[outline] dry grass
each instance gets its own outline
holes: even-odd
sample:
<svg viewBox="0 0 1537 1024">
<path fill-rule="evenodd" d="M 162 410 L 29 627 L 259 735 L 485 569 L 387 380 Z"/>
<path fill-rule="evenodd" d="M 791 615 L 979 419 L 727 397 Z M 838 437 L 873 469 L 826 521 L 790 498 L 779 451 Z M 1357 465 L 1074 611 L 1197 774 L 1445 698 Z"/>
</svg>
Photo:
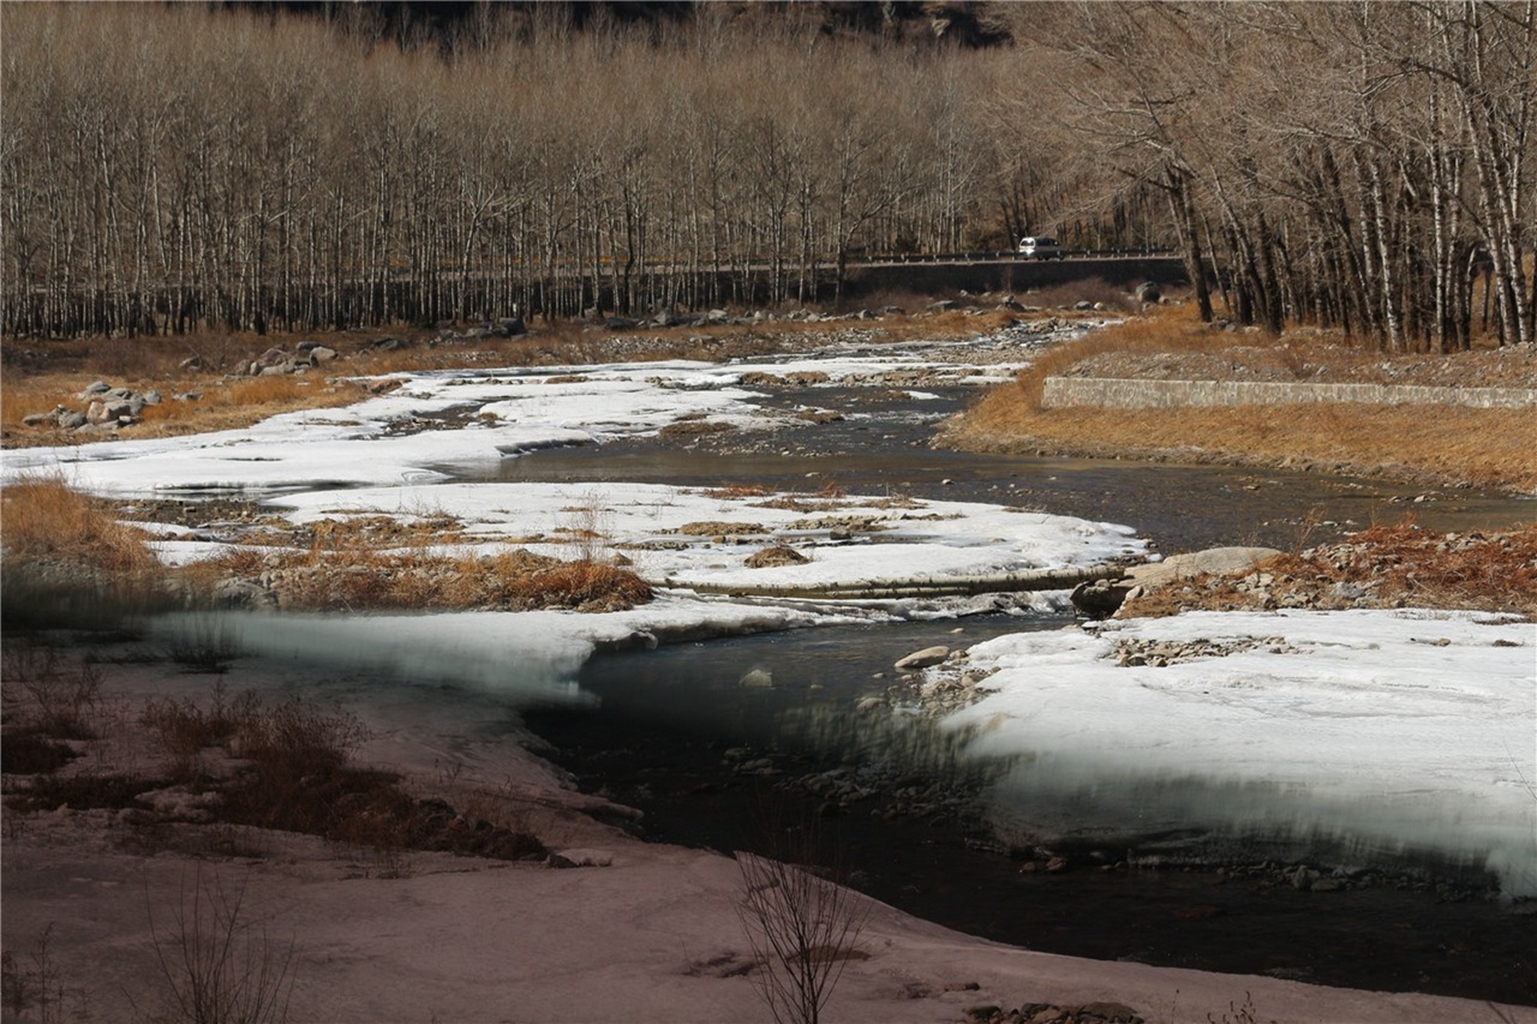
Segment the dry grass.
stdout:
<svg viewBox="0 0 1537 1024">
<path fill-rule="evenodd" d="M 1411 518 L 1389 525 L 1376 525 L 1341 542 L 1290 557 L 1297 563 L 1297 573 L 1310 572 L 1317 578 L 1338 581 L 1369 579 L 1376 582 L 1379 600 L 1442 608 L 1465 608 L 1537 614 L 1537 523 L 1487 536 L 1475 532 L 1454 538 L 1419 528 Z"/>
<path fill-rule="evenodd" d="M 181 571 L 192 593 L 209 593 L 218 582 L 231 578 L 268 580 L 283 610 L 305 611 L 428 610 L 566 608 L 587 611 L 627 609 L 652 599 L 652 587 L 634 573 L 608 562 L 586 559 L 564 561 L 519 550 L 491 557 L 453 556 L 431 552 L 422 543 L 413 548 L 379 551 L 359 543 L 327 548 L 318 544 L 309 549 L 273 554 L 236 549 L 221 557 L 190 565 Z"/>
<path fill-rule="evenodd" d="M 1275 556 L 1242 573 L 1225 576 L 1205 575 L 1154 591 L 1128 602 L 1124 614 L 1143 616 L 1171 615 L 1194 609 L 1221 610 L 1265 610 L 1292 596 L 1300 607 L 1334 608 L 1403 606 L 1494 611 L 1537 617 L 1537 524 L 1491 534 L 1447 535 L 1420 529 L 1410 517 L 1390 525 L 1377 525 L 1330 544 Z M 1245 578 L 1269 577 L 1269 584 L 1259 590 L 1245 584 Z M 1345 595 L 1334 589 L 1337 584 L 1352 585 Z"/>
<path fill-rule="evenodd" d="M 1093 408 L 1031 409 L 1018 402 L 1002 406 L 992 398 L 968 414 L 952 438 L 979 447 L 1044 449 L 1092 455 L 1113 454 L 1268 465 L 1469 484 L 1537 494 L 1537 419 L 1529 409 L 1489 409 L 1323 404 L 1221 408 L 1102 410 Z"/>
<path fill-rule="evenodd" d="M 1213 352 L 1255 344 L 1254 335 L 1216 331 L 1194 319 L 1189 306 L 1152 307 L 1146 316 L 1128 320 L 1121 324 L 1092 332 L 1072 342 L 1048 348 L 1016 380 L 1017 391 L 1005 389 L 994 395 L 984 404 L 996 415 L 1021 402 L 1031 409 L 1040 409 L 1043 381 L 1078 363 L 1104 353 L 1125 351 L 1151 353 Z"/>
<path fill-rule="evenodd" d="M 17 479 L 0 489 L 0 538 L 3 542 L 8 570 L 48 563 L 66 563 L 103 578 L 132 584 L 152 581 L 160 576 L 161 565 L 146 545 L 144 533 L 117 521 L 107 504 L 70 488 L 59 474 L 40 474 Z"/>
</svg>

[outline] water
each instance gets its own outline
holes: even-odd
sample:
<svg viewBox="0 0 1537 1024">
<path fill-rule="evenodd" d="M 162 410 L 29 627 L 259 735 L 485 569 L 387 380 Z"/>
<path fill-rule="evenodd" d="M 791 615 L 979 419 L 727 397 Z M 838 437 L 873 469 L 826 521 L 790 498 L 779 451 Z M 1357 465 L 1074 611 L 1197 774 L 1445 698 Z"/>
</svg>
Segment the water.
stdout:
<svg viewBox="0 0 1537 1024">
<path fill-rule="evenodd" d="M 1259 544 L 1288 550 L 1410 515 L 1422 526 L 1439 531 L 1501 528 L 1532 520 L 1537 501 L 1467 488 L 1446 489 L 1300 472 L 1209 465 L 968 453 L 931 447 L 936 424 L 975 397 L 975 389 L 949 388 L 933 391 L 937 399 L 914 404 L 856 389 L 807 389 L 774 396 L 768 404 L 833 408 L 849 414 L 845 421 L 778 431 L 708 436 L 686 447 L 644 439 L 546 451 L 506 460 L 470 479 L 557 482 L 631 481 L 705 487 L 748 485 L 812 492 L 832 484 L 851 494 L 903 494 L 923 498 L 996 503 L 1131 525 L 1167 553 L 1234 544 Z"/>
</svg>

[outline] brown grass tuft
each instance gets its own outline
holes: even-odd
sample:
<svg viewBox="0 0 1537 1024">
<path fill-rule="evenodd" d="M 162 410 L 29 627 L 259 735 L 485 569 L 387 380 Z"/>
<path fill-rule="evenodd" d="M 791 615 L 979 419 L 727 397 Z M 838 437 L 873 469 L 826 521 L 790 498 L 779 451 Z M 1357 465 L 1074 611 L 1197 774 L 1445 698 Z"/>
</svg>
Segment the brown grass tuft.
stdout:
<svg viewBox="0 0 1537 1024">
<path fill-rule="evenodd" d="M 16 480 L 0 489 L 0 540 L 4 547 L 8 569 L 41 563 L 69 563 L 105 578 L 141 582 L 159 577 L 161 565 L 146 545 L 144 533 L 117 521 L 107 504 L 70 488 L 59 474 L 40 474 Z"/>
</svg>

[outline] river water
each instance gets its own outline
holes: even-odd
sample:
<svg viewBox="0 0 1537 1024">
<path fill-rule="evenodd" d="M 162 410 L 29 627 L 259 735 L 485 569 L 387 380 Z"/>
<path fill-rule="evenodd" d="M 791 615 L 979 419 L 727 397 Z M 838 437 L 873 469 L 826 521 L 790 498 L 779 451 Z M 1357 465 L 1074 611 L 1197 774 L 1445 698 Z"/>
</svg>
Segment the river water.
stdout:
<svg viewBox="0 0 1537 1024">
<path fill-rule="evenodd" d="M 891 699 L 893 660 L 930 644 L 964 645 L 1023 628 L 1061 628 L 1067 619 L 984 616 L 962 620 L 825 628 L 596 657 L 582 672 L 581 687 L 598 698 L 591 705 L 534 710 L 525 717 L 585 787 L 642 810 L 648 838 L 722 849 L 772 848 L 776 828 L 815 829 L 860 889 L 911 912 L 973 934 L 1052 952 L 1292 978 L 1326 984 L 1536 1003 L 1537 907 L 1496 901 L 1480 871 L 1396 851 L 1353 849 L 1307 831 L 1215 835 L 1201 820 L 1180 821 L 1180 807 L 1214 799 L 1244 800 L 1244 793 L 1006 791 L 998 785 L 1006 764 L 987 770 L 956 761 L 945 739 L 919 719 L 873 729 L 859 702 Z M 635 481 L 697 486 L 752 485 L 991 502 L 1129 524 L 1167 553 L 1233 543 L 1295 548 L 1410 512 L 1433 530 L 1491 529 L 1531 519 L 1532 502 L 1472 490 L 1411 488 L 1382 481 L 1213 466 L 968 454 L 931 448 L 934 426 L 976 394 L 965 388 L 941 389 L 920 403 L 870 389 L 822 389 L 778 393 L 768 402 L 843 410 L 846 420 L 768 434 L 712 435 L 683 446 L 639 439 L 507 459 L 483 479 L 574 482 Z M 1008 849 L 987 823 L 1009 815 L 1054 823 L 1049 845 Z M 1340 891 L 1310 891 L 1291 882 L 1300 865 L 1351 865 L 1353 882 Z"/>
</svg>

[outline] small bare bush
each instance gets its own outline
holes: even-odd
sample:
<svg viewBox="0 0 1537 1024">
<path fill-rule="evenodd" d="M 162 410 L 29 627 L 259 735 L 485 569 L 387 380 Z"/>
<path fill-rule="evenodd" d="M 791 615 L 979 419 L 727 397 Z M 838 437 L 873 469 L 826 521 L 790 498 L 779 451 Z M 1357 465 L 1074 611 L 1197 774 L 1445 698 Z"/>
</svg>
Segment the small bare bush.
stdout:
<svg viewBox="0 0 1537 1024">
<path fill-rule="evenodd" d="M 212 705 L 206 710 L 190 700 L 177 701 L 167 698 L 149 701 L 141 715 L 140 723 L 153 732 L 161 747 L 171 760 L 173 778 L 185 780 L 195 776 L 199 756 L 204 749 L 217 746 L 228 747 L 240 731 L 259 714 L 259 702 L 254 692 L 248 690 L 233 701 L 227 701 L 222 687 L 215 687 Z"/>
<path fill-rule="evenodd" d="M 737 909 L 759 969 L 751 976 L 757 991 L 778 1024 L 815 1024 L 849 960 L 868 957 L 855 947 L 868 916 L 868 906 L 857 893 L 819 874 L 810 865 L 816 846 L 816 832 L 809 821 L 798 828 L 771 832 L 780 855 L 793 849 L 798 863 L 741 851 L 735 853 L 741 876 L 742 900 Z"/>
<path fill-rule="evenodd" d="M 246 900 L 247 879 L 228 889 L 216 873 L 205 879 L 199 867 L 190 882 L 184 878 L 177 903 L 169 909 L 170 921 L 162 926 L 156 919 L 155 906 L 145 897 L 167 1019 L 190 1024 L 268 1024 L 287 1020 L 294 979 L 292 970 L 295 947 L 292 937 L 285 943 L 272 939 L 265 920 L 252 919 Z"/>
<path fill-rule="evenodd" d="M 235 632 L 228 622 L 212 617 L 196 617 L 185 629 L 179 630 L 165 646 L 166 656 L 189 672 L 221 674 L 227 671 L 231 662 L 242 653 Z"/>
<path fill-rule="evenodd" d="M 7 1012 L 8 1018 L 20 1018 L 22 1014 L 34 1015 L 39 1024 L 54 1024 L 65 1020 L 64 989 L 51 951 L 53 924 L 49 924 L 33 943 L 24 960 L 9 949 L 0 954 L 0 1004 Z"/>
<path fill-rule="evenodd" d="M 25 638 L 6 641 L 0 651 L 0 674 L 7 683 L 19 688 L 27 697 L 24 713 L 35 731 L 57 739 L 88 739 L 94 734 L 88 719 L 99 704 L 104 673 L 100 665 L 84 656 L 76 663 L 61 656 L 55 646 Z"/>
</svg>

